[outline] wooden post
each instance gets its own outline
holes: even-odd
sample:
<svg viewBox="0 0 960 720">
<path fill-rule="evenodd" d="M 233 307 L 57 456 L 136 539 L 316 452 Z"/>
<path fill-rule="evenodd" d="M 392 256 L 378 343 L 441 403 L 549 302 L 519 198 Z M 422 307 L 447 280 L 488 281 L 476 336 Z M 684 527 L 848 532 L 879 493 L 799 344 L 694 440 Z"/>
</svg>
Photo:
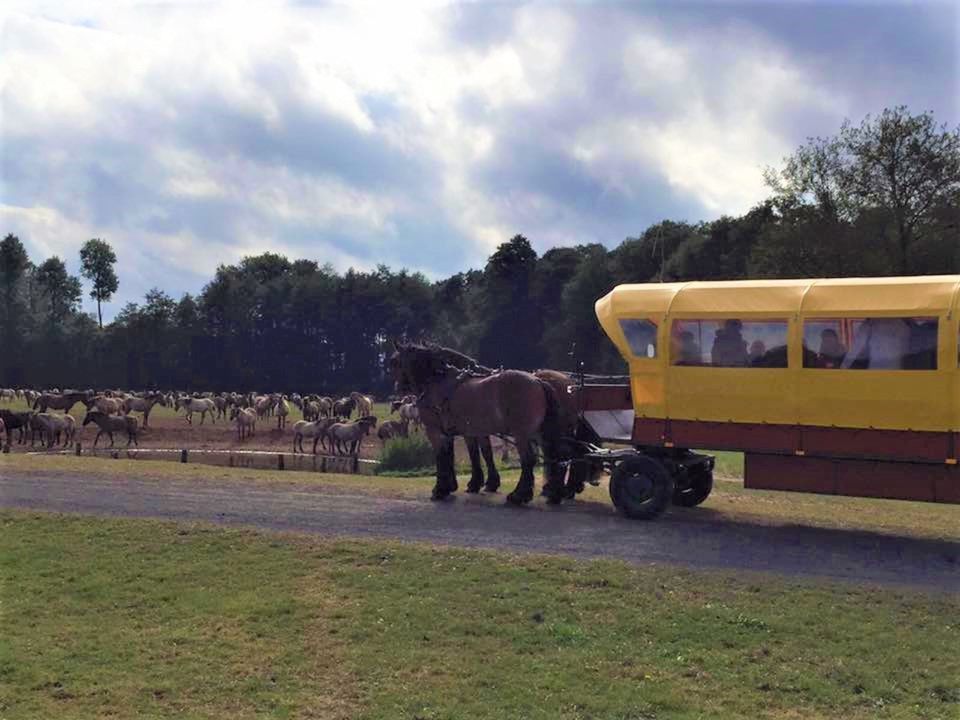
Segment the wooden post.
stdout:
<svg viewBox="0 0 960 720">
<path fill-rule="evenodd" d="M 352 473 L 357 475 L 359 466 L 359 455 L 354 455 L 352 459 Z"/>
<path fill-rule="evenodd" d="M 188 462 L 188 450 L 184 448 L 185 449 L 181 449 L 180 460 L 180 462 L 184 464 Z"/>
<path fill-rule="evenodd" d="M 82 445 L 79 441 L 75 443 L 75 455 L 79 457 L 82 453 Z"/>
<path fill-rule="evenodd" d="M 282 470 L 281 471 L 285 469 L 284 464 L 284 455 L 282 454 L 278 454 L 278 470 Z"/>
</svg>

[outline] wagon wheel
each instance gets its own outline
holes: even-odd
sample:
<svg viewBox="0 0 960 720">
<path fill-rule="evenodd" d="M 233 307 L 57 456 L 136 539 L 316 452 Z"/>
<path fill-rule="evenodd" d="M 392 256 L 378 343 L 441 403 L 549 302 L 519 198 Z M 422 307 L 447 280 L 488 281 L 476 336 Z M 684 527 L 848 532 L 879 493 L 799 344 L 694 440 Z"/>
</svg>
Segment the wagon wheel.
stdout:
<svg viewBox="0 0 960 720">
<path fill-rule="evenodd" d="M 610 482 L 610 495 L 613 503 L 625 516 L 636 519 L 652 519 L 660 515 L 670 504 L 674 491 L 673 479 L 661 463 L 650 457 L 638 455 L 626 459 L 617 464 L 612 471 Z"/>
<path fill-rule="evenodd" d="M 694 507 L 705 501 L 712 491 L 713 483 L 713 472 L 702 465 L 689 470 L 689 484 L 685 487 L 676 487 L 673 494 L 673 504 L 685 507 Z"/>
</svg>

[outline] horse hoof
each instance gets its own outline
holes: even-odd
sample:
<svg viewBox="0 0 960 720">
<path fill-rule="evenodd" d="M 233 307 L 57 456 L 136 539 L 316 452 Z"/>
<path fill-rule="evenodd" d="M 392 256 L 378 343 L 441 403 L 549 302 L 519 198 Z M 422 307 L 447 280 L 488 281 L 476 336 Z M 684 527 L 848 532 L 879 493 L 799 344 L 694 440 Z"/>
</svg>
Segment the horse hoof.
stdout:
<svg viewBox="0 0 960 720">
<path fill-rule="evenodd" d="M 431 501 L 440 501 L 444 500 L 449 496 L 449 492 L 443 491 L 434 490 L 431 495 Z"/>
<path fill-rule="evenodd" d="M 466 492 L 470 494 L 475 494 L 479 493 L 480 489 L 480 485 L 469 484 L 466 489 Z"/>
<path fill-rule="evenodd" d="M 493 486 L 487 485 L 483 488 L 486 493 L 489 493 L 494 494 L 498 492 L 498 486 Z"/>
<path fill-rule="evenodd" d="M 563 494 L 559 493 L 551 492 L 546 494 L 546 500 L 547 504 L 552 505 L 557 505 L 561 504 L 564 498 Z"/>
<path fill-rule="evenodd" d="M 514 491 L 507 496 L 507 501 L 518 506 L 528 503 L 532 500 L 532 492 L 528 493 L 518 493 Z"/>
</svg>

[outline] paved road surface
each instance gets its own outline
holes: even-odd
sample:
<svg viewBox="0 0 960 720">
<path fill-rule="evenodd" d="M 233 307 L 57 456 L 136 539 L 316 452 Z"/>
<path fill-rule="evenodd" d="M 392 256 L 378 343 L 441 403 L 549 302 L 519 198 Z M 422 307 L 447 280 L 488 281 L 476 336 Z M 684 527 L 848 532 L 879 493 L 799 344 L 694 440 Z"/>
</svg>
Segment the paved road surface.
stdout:
<svg viewBox="0 0 960 720">
<path fill-rule="evenodd" d="M 830 578 L 856 582 L 915 586 L 960 593 L 960 543 L 917 539 L 864 532 L 792 526 L 774 526 L 732 521 L 706 509 L 675 509 L 655 522 L 635 522 L 617 516 L 607 506 L 583 502 L 552 508 L 541 506 L 518 509 L 502 506 L 499 498 L 458 494 L 455 500 L 437 504 L 424 499 L 378 497 L 341 489 L 288 485 L 268 485 L 239 481 L 226 482 L 166 480 L 106 479 L 89 474 L 22 474 L 0 470 L 0 506 L 108 516 L 141 517 L 221 523 L 340 536 L 420 541 L 457 546 L 503 549 L 516 552 L 548 552 L 583 557 L 620 558 L 634 563 L 667 562 L 697 567 L 769 571 L 787 575 Z"/>
</svg>

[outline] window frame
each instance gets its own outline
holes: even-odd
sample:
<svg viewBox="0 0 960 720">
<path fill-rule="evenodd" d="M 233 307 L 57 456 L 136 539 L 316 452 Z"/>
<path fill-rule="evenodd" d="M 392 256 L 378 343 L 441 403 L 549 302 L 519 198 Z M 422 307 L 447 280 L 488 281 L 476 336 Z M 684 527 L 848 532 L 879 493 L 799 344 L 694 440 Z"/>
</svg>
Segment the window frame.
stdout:
<svg viewBox="0 0 960 720">
<path fill-rule="evenodd" d="M 838 370 L 902 372 L 935 372 L 940 369 L 941 316 L 937 315 L 863 314 L 852 315 L 803 317 L 800 324 L 801 366 L 802 370 Z M 906 338 L 906 351 L 901 354 L 899 359 L 900 367 L 870 366 L 868 357 L 866 366 L 859 357 L 852 360 L 849 367 L 843 366 L 857 342 L 863 323 L 870 320 L 899 320 L 906 323 L 911 332 Z M 808 346 L 807 325 L 821 325 L 820 334 L 831 328 L 844 351 L 842 356 L 834 354 L 839 359 L 828 365 L 814 365 L 814 360 L 823 353 Z M 934 324 L 931 344 L 915 349 L 914 343 L 924 337 L 913 334 L 929 322 Z M 920 367 L 904 367 L 911 359 L 918 360 L 925 356 L 932 360 L 932 365 Z M 960 367 L 960 350 L 958 350 L 958 367 Z M 844 328 L 844 324 L 849 324 L 849 328 Z"/>
<path fill-rule="evenodd" d="M 791 332 L 791 318 L 782 316 L 764 316 L 756 317 L 748 313 L 741 316 L 707 317 L 700 316 L 692 317 L 670 317 L 669 334 L 669 347 L 668 366 L 673 367 L 692 367 L 718 369 L 748 369 L 787 370 L 790 366 Z M 750 347 L 745 345 L 746 360 L 745 364 L 713 364 L 713 362 L 704 362 L 702 323 L 716 325 L 715 333 L 724 327 L 728 321 L 737 321 L 741 324 L 737 332 L 741 332 L 750 325 L 777 325 L 782 327 L 782 344 L 766 349 L 761 357 L 766 357 L 777 351 L 782 357 L 782 361 L 775 365 L 759 364 L 750 361 Z M 679 362 L 675 356 L 675 341 L 679 336 L 678 323 L 698 323 L 700 327 L 698 347 L 700 362 Z M 714 352 L 712 347 L 709 356 Z M 712 341 L 716 344 L 716 336 Z"/>
<path fill-rule="evenodd" d="M 629 317 L 617 318 L 618 326 L 630 351 L 631 360 L 644 361 L 654 361 L 661 358 L 659 346 L 660 344 L 659 340 L 660 326 L 656 321 L 648 316 L 646 317 Z M 638 354 L 631 339 L 631 336 L 626 327 L 625 323 L 643 323 L 653 327 L 652 341 L 653 355 L 648 353 Z M 648 350 L 652 344 L 648 342 L 647 346 Z"/>
</svg>

